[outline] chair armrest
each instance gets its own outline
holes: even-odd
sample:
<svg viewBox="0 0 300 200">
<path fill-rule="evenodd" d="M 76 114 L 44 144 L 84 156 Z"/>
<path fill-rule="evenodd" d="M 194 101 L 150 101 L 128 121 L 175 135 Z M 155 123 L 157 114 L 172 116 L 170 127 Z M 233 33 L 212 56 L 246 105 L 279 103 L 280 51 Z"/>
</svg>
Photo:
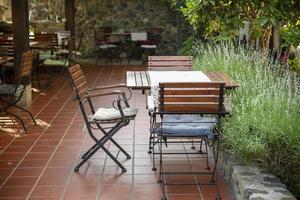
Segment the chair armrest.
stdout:
<svg viewBox="0 0 300 200">
<path fill-rule="evenodd" d="M 99 86 L 92 88 L 89 89 L 89 91 L 95 90 L 108 89 L 114 88 L 125 87 L 127 88 L 128 87 L 124 84 L 118 84 L 114 85 L 110 85 L 104 86 Z"/>
<path fill-rule="evenodd" d="M 89 95 L 86 96 L 89 98 L 97 97 L 102 96 L 117 95 L 121 95 L 124 93 L 118 90 L 114 90 L 114 91 L 102 93 L 98 93 Z"/>
<path fill-rule="evenodd" d="M 118 88 L 122 87 L 127 89 L 129 91 L 129 95 L 124 92 L 123 91 L 121 95 L 122 97 L 121 99 L 119 94 L 119 96 L 120 100 L 126 103 L 127 107 L 129 107 L 128 101 L 130 100 L 132 96 L 132 92 L 130 88 L 129 88 L 124 84 L 117 84 L 115 85 L 99 86 L 94 88 L 88 89 L 88 91 L 92 91 L 106 89 Z"/>
</svg>

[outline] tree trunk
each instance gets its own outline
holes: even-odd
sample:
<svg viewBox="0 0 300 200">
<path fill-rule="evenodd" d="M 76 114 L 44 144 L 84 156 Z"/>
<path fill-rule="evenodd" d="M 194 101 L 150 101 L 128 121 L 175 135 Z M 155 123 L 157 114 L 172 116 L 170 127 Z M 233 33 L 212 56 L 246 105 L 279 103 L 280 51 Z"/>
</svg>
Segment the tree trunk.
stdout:
<svg viewBox="0 0 300 200">
<path fill-rule="evenodd" d="M 265 29 L 264 30 L 260 39 L 260 44 L 263 51 L 268 50 L 270 42 L 270 38 L 272 33 L 272 27 L 270 27 L 272 26 L 268 27 Z"/>
<path fill-rule="evenodd" d="M 280 33 L 279 33 L 281 29 L 282 25 L 282 22 L 280 21 L 278 21 L 273 28 L 273 46 L 274 50 L 278 51 L 279 49 L 280 51 L 281 44 L 281 40 Z"/>
</svg>

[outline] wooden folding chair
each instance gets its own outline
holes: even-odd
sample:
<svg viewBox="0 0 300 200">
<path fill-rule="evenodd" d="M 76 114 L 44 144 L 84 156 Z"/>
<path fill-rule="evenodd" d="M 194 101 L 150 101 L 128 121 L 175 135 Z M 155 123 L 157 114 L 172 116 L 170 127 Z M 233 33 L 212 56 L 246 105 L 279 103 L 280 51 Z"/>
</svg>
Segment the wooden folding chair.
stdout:
<svg viewBox="0 0 300 200">
<path fill-rule="evenodd" d="M 193 57 L 191 56 L 149 56 L 148 59 L 148 71 L 191 71 L 193 62 L 192 63 Z M 150 124 L 154 123 L 153 122 L 153 118 L 152 114 L 154 110 L 153 97 L 152 95 L 148 93 L 146 97 L 147 107 L 150 116 L 151 116 L 150 120 Z M 148 153 L 150 154 L 152 152 L 151 149 L 152 147 L 151 140 L 152 142 L 155 136 L 152 134 L 150 134 L 149 139 L 149 149 Z M 194 148 L 193 145 L 192 148 Z"/>
<path fill-rule="evenodd" d="M 20 121 L 23 128 L 26 133 L 27 131 L 26 127 L 22 119 L 19 115 L 14 113 L 8 110 L 13 107 L 17 108 L 23 112 L 24 112 L 28 113 L 35 125 L 37 123 L 36 122 L 31 112 L 26 109 L 16 104 L 19 102 L 23 95 L 27 85 L 31 84 L 31 73 L 33 60 L 33 56 L 31 51 L 27 52 L 23 53 L 21 66 L 19 70 L 18 80 L 19 80 L 17 84 L 1 84 L 0 87 L 0 101 L 4 103 L 6 105 L 5 106 L 1 108 L 1 111 L 7 114 L 15 117 Z"/>
<path fill-rule="evenodd" d="M 219 192 L 217 180 L 217 172 L 216 168 L 218 160 L 220 129 L 220 118 L 229 113 L 224 103 L 224 83 L 216 82 L 203 82 L 201 83 L 159 83 L 159 89 L 158 110 L 154 112 L 154 116 L 159 116 L 160 120 L 155 122 L 150 130 L 152 134 L 156 135 L 152 142 L 153 158 L 153 166 L 155 170 L 155 155 L 159 154 L 159 166 L 160 170 L 159 175 L 159 180 L 162 184 L 163 188 L 168 184 L 165 180 L 164 176 L 186 174 L 211 175 L 211 180 L 207 183 L 195 183 L 195 185 L 215 185 L 217 190 L 216 198 L 217 200 L 221 199 Z M 207 145 L 212 147 L 214 159 L 214 166 L 212 171 L 190 172 L 165 172 L 163 164 L 163 155 L 170 154 L 206 154 L 207 170 L 209 167 Z M 197 140 L 200 144 L 200 151 L 184 152 L 165 152 L 164 144 L 175 143 L 186 143 L 191 140 L 192 138 L 196 144 Z M 206 152 L 202 151 L 203 140 L 205 142 Z M 155 153 L 155 145 L 157 144 L 159 153 Z M 172 185 L 185 185 L 182 183 L 172 183 Z M 165 191 L 163 199 L 167 199 Z"/>
<path fill-rule="evenodd" d="M 129 154 L 112 138 L 120 129 L 128 125 L 130 121 L 135 119 L 138 109 L 130 107 L 128 101 L 131 96 L 131 90 L 128 98 L 124 91 L 119 90 L 115 90 L 108 92 L 95 93 L 95 91 L 102 91 L 106 89 L 127 88 L 125 85 L 114 85 L 98 87 L 89 90 L 86 83 L 86 79 L 80 66 L 78 64 L 69 68 L 69 73 L 70 73 L 73 85 L 76 95 L 76 100 L 78 100 L 81 112 L 85 121 L 86 128 L 89 135 L 95 142 L 95 143 L 89 150 L 84 153 L 82 157 L 82 161 L 75 167 L 74 171 L 79 171 L 79 168 L 100 149 L 102 149 L 122 170 L 122 172 L 126 172 L 126 169 L 108 149 L 104 145 L 109 141 L 117 147 L 119 151 L 125 155 L 127 159 L 131 158 Z M 112 100 L 112 108 L 101 108 L 95 109 L 93 105 L 92 99 L 96 97 L 102 97 L 105 96 L 112 96 L 116 98 L 115 100 Z M 97 138 L 93 132 L 93 128 L 99 130 L 105 135 L 101 138 Z M 110 128 L 105 128 L 106 123 L 110 125 Z"/>
</svg>

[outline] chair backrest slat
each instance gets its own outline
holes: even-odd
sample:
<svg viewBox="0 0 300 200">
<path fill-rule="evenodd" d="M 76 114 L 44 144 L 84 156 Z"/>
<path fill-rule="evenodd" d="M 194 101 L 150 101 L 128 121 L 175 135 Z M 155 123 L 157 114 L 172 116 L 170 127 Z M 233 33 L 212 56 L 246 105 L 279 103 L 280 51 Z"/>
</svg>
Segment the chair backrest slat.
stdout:
<svg viewBox="0 0 300 200">
<path fill-rule="evenodd" d="M 187 83 L 177 82 L 179 83 L 159 83 L 159 111 L 165 112 L 184 113 L 217 113 L 221 112 L 224 108 L 223 101 L 224 103 L 224 96 L 223 98 L 225 84 L 221 82 L 217 82 Z"/>
<path fill-rule="evenodd" d="M 151 71 L 188 71 L 192 70 L 192 56 L 149 56 L 148 59 L 148 70 Z"/>
<path fill-rule="evenodd" d="M 77 64 L 75 65 L 68 68 L 68 69 L 72 79 L 73 84 L 75 88 L 76 94 L 79 99 L 83 99 L 87 96 L 88 92 L 87 83 L 86 84 L 86 79 L 81 68 L 79 64 Z"/>
<path fill-rule="evenodd" d="M 31 76 L 31 72 L 33 63 L 33 55 L 31 51 L 26 51 L 28 52 L 23 53 L 22 57 L 22 61 L 20 69 L 20 75 L 19 75 L 20 77 L 27 76 Z"/>
<path fill-rule="evenodd" d="M 0 38 L 0 55 L 8 56 L 12 56 L 13 58 L 14 54 L 14 50 L 13 39 L 11 38 Z"/>
</svg>

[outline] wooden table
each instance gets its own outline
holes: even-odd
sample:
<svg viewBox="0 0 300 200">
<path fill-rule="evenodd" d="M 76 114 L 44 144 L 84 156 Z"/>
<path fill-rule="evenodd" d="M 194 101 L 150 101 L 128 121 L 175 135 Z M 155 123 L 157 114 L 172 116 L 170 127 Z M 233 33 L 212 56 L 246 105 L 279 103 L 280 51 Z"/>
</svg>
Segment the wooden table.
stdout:
<svg viewBox="0 0 300 200">
<path fill-rule="evenodd" d="M 151 88 L 151 78 L 149 73 L 153 72 L 151 71 L 127 71 L 127 79 L 126 86 L 134 90 L 150 90 Z M 203 81 L 225 82 L 225 88 L 228 89 L 233 89 L 239 86 L 233 79 L 223 72 L 203 72 L 204 76 L 206 76 Z M 185 73 L 183 72 L 176 72 L 172 71 L 168 72 L 167 71 L 163 71 L 164 74 L 169 73 L 170 75 L 173 73 Z M 190 82 L 189 77 L 182 77 L 186 79 L 186 82 Z M 194 74 L 198 71 L 191 71 L 187 72 L 190 73 Z M 174 81 L 175 83 L 176 81 L 176 77 Z"/>
</svg>

